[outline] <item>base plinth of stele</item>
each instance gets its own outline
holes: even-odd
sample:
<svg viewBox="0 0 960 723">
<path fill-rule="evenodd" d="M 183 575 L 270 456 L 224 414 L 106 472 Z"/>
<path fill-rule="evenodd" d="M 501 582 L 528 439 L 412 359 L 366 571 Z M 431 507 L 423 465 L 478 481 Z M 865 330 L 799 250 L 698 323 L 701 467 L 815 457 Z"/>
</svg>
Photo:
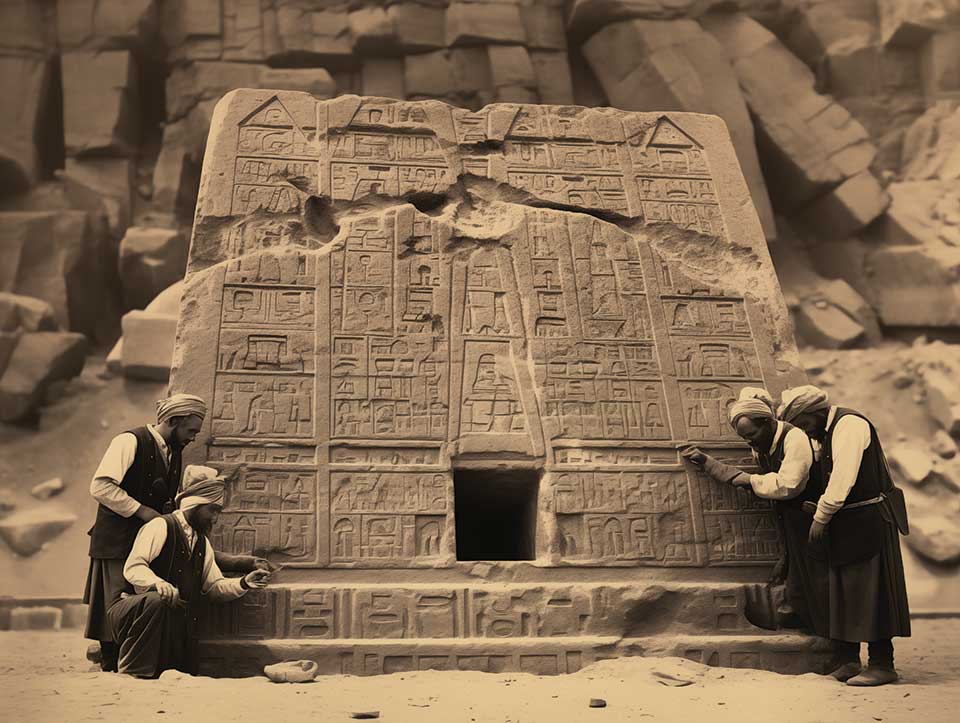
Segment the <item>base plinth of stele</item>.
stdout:
<svg viewBox="0 0 960 723">
<path fill-rule="evenodd" d="M 802 379 L 787 314 L 761 230 L 723 122 L 707 115 L 501 104 L 472 112 L 436 102 L 407 102 L 349 96 L 321 102 L 304 93 L 242 90 L 228 94 L 217 107 L 208 141 L 172 372 L 172 389 L 203 395 L 212 409 L 187 459 L 221 468 L 229 475 L 226 504 L 211 541 L 221 550 L 262 555 L 284 565 L 273 586 L 213 612 L 205 626 L 204 671 L 221 675 L 252 673 L 283 659 L 314 659 L 325 673 L 371 674 L 431 668 L 566 674 L 602 657 L 647 654 L 680 655 L 708 663 L 799 672 L 817 668 L 820 656 L 811 638 L 756 629 L 744 618 L 744 585 L 764 580 L 781 551 L 777 525 L 769 504 L 706 479 L 680 460 L 676 445 L 692 440 L 731 463 L 749 467 L 752 458 L 726 423 L 727 408 L 743 386 L 766 385 L 773 393 Z"/>
</svg>

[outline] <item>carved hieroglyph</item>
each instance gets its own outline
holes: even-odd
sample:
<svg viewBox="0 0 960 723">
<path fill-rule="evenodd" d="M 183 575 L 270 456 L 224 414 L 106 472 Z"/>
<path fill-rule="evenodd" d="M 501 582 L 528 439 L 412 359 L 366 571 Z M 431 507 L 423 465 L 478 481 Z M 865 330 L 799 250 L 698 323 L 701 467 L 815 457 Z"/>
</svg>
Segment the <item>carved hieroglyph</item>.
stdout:
<svg viewBox="0 0 960 723">
<path fill-rule="evenodd" d="M 520 613 L 528 597 L 484 598 L 495 613 L 485 613 L 470 591 L 441 583 L 456 571 L 454 476 L 457 469 L 522 468 L 539 474 L 534 566 L 580 568 L 582 580 L 602 579 L 601 569 L 770 565 L 780 551 L 771 509 L 746 493 L 721 487 L 682 464 L 676 446 L 691 440 L 740 465 L 751 461 L 726 421 L 728 407 L 744 385 L 765 385 L 774 393 L 799 378 L 786 312 L 755 213 L 722 122 L 711 116 L 500 104 L 473 113 L 436 102 L 404 102 L 348 96 L 322 102 L 298 92 L 236 91 L 220 101 L 209 136 L 171 385 L 209 398 L 212 411 L 191 454 L 229 472 L 230 486 L 214 543 L 229 552 L 256 552 L 324 579 L 339 568 L 422 568 L 438 585 L 403 602 L 360 591 L 293 589 L 283 606 L 285 636 L 399 637 L 389 620 L 419 625 L 438 638 L 521 634 L 577 634 L 596 611 L 597 597 L 562 595 L 532 617 Z M 367 625 L 363 614 L 387 606 Z"/>
</svg>

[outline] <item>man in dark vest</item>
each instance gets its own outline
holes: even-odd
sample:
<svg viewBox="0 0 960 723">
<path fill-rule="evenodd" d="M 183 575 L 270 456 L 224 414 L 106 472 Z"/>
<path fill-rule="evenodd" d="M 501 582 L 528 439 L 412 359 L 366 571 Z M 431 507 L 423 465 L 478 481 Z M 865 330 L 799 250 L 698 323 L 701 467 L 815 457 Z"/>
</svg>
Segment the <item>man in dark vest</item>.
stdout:
<svg viewBox="0 0 960 723">
<path fill-rule="evenodd" d="M 149 520 L 139 531 L 123 568 L 123 576 L 134 588 L 136 594 L 124 594 L 109 609 L 106 615 L 109 633 L 119 648 L 118 672 L 145 678 L 157 678 L 164 670 L 173 669 L 195 675 L 198 667 L 197 625 L 204 597 L 224 601 L 236 599 L 252 588 L 264 588 L 271 574 L 265 570 L 255 570 L 240 578 L 225 578 L 217 565 L 207 534 L 219 516 L 224 500 L 224 483 L 213 469 L 188 467 L 184 477 L 192 480 L 176 498 L 178 510 Z M 189 475 L 191 469 L 200 469 L 200 474 Z"/>
<path fill-rule="evenodd" d="M 106 611 L 128 587 L 122 573 L 124 562 L 142 525 L 154 518 L 174 510 L 174 499 L 181 485 L 182 449 L 198 435 L 208 409 L 201 398 L 187 394 L 177 394 L 157 402 L 157 424 L 142 426 L 115 436 L 91 481 L 90 493 L 99 504 L 95 522 L 90 531 L 90 565 L 83 600 L 89 606 L 85 637 L 100 642 L 102 671 L 116 671 L 117 649 L 106 629 Z M 249 556 L 218 554 L 218 563 L 226 570 L 243 573 L 268 563 Z"/>
<path fill-rule="evenodd" d="M 810 385 L 784 390 L 778 416 L 802 429 L 821 445 L 819 464 L 825 487 L 817 502 L 808 542 L 811 550 L 819 548 L 828 562 L 829 606 L 829 637 L 833 640 L 837 666 L 832 676 L 853 686 L 875 686 L 894 682 L 899 678 L 894 666 L 892 637 L 911 635 L 909 613 L 899 536 L 908 532 L 902 493 L 893 485 L 876 429 L 866 417 L 854 410 L 830 406 L 826 392 Z M 861 670 L 860 643 L 868 642 L 868 666 Z"/>
<path fill-rule="evenodd" d="M 806 628 L 821 636 L 827 637 L 827 575 L 825 563 L 809 556 L 806 548 L 812 514 L 804 510 L 803 502 L 818 499 L 822 488 L 818 469 L 814 464 L 813 446 L 802 430 L 776 419 L 773 400 L 764 389 L 747 387 L 742 390 L 739 399 L 729 410 L 730 422 L 736 432 L 751 446 L 760 474 L 750 474 L 725 464 L 694 447 L 685 448 L 681 451 L 685 458 L 700 467 L 715 480 L 750 489 L 759 497 L 774 501 L 786 548 L 786 598 L 794 612 Z"/>
</svg>

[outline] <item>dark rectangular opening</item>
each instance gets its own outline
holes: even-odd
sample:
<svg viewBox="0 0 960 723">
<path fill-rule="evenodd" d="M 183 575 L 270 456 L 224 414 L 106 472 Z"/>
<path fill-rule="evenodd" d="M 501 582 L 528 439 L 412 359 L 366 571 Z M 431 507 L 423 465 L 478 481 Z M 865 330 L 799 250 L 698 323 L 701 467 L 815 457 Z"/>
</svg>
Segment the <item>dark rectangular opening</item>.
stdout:
<svg viewBox="0 0 960 723">
<path fill-rule="evenodd" d="M 534 470 L 454 470 L 457 560 L 469 561 L 530 560 L 535 559 L 535 546 L 539 473 Z"/>
</svg>

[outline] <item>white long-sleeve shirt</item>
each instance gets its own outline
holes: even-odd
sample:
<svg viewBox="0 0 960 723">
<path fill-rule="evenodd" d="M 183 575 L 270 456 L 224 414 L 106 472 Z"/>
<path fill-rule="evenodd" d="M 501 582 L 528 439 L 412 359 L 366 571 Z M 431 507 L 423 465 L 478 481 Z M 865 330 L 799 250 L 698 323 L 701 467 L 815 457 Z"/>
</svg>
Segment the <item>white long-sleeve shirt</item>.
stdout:
<svg viewBox="0 0 960 723">
<path fill-rule="evenodd" d="M 806 434 L 798 428 L 787 429 L 784 441 L 784 457 L 779 471 L 762 474 L 749 474 L 750 486 L 755 494 L 762 498 L 776 500 L 786 500 L 797 496 L 804 490 L 809 477 L 809 472 L 813 462 L 813 453 Z M 777 429 L 769 453 L 772 455 L 786 429 L 783 422 L 777 421 Z"/>
<path fill-rule="evenodd" d="M 167 539 L 167 525 L 164 517 L 157 517 L 146 523 L 139 531 L 125 563 L 123 572 L 125 579 L 133 585 L 137 594 L 156 589 L 156 584 L 161 580 L 149 566 L 160 554 Z M 202 576 L 202 593 L 210 595 L 214 600 L 228 601 L 241 597 L 246 591 L 240 585 L 241 578 L 225 578 L 216 563 L 213 549 L 207 539 Z M 197 535 L 187 522 L 182 512 L 178 510 L 172 514 L 186 536 L 191 553 L 197 541 Z"/>
<path fill-rule="evenodd" d="M 833 463 L 833 467 L 823 495 L 819 499 L 814 519 L 823 524 L 829 523 L 833 516 L 843 505 L 856 482 L 862 460 L 863 452 L 869 447 L 871 440 L 870 426 L 863 418 L 852 415 L 846 415 L 837 422 L 831 435 Z M 826 424 L 829 430 L 836 417 L 838 407 L 830 407 Z"/>
<path fill-rule="evenodd" d="M 90 485 L 90 493 L 96 501 L 122 517 L 130 517 L 138 511 L 141 505 L 119 486 L 134 460 L 137 449 L 137 437 L 129 432 L 124 432 L 113 438 L 96 471 Z M 166 466 L 170 463 L 170 450 L 164 439 L 152 425 L 146 425 L 156 443 Z"/>
</svg>

